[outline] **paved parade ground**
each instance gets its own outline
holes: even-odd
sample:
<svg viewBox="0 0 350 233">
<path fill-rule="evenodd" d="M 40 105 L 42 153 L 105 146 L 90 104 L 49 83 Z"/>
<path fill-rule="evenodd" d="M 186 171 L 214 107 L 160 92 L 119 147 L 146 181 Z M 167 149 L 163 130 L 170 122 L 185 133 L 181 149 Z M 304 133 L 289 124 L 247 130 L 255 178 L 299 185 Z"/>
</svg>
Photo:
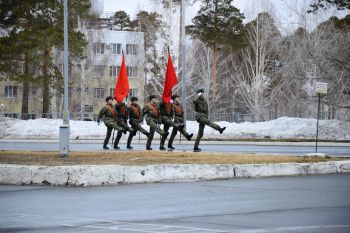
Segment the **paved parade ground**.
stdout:
<svg viewBox="0 0 350 233">
<path fill-rule="evenodd" d="M 261 233 L 277 232 L 328 233 L 341 233 L 350 232 L 350 175 L 333 175 L 247 179 L 239 179 L 216 181 L 188 183 L 165 183 L 93 187 L 14 186 L 0 186 L 0 232 L 24 232 L 28 233 L 45 232 L 107 232 L 129 233 L 133 232 L 162 233 L 195 232 L 199 233 L 208 232 Z"/>
</svg>

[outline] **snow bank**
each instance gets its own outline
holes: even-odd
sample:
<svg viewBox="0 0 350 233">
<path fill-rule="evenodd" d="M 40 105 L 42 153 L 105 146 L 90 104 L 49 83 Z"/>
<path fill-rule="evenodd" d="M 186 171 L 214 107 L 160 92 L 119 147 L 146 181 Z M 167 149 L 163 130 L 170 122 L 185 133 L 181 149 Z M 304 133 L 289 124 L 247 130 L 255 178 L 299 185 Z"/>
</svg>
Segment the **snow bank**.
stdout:
<svg viewBox="0 0 350 233">
<path fill-rule="evenodd" d="M 208 127 L 205 127 L 204 138 L 213 140 L 218 139 L 222 140 L 247 139 L 314 139 L 316 134 L 316 119 L 291 118 L 283 117 L 274 120 L 263 122 L 249 122 L 239 123 L 217 122 L 221 127 L 226 126 L 225 132 L 221 135 L 216 131 Z M 0 138 L 5 139 L 58 139 L 59 133 L 59 127 L 62 123 L 62 120 L 44 119 L 26 120 L 21 120 L 6 118 L 0 118 Z M 336 120 L 321 120 L 319 127 L 319 138 L 326 140 L 350 140 L 350 122 L 344 122 Z M 79 139 L 103 139 L 106 132 L 106 128 L 102 122 L 99 126 L 96 122 L 80 121 L 76 121 L 70 120 L 71 139 L 76 139 L 79 135 Z M 194 121 L 187 121 L 187 131 L 196 135 L 198 130 L 198 123 Z M 144 123 L 143 126 L 147 131 L 150 128 Z M 142 134 L 140 138 L 146 138 Z"/>
</svg>

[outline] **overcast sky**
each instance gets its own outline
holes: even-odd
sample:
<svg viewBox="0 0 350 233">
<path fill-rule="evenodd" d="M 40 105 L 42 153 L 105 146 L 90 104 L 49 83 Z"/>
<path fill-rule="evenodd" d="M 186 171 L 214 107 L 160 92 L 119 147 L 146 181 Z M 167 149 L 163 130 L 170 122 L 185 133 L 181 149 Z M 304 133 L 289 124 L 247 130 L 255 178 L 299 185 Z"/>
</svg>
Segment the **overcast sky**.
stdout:
<svg viewBox="0 0 350 233">
<path fill-rule="evenodd" d="M 300 26 L 304 26 L 310 30 L 314 28 L 316 24 L 326 20 L 332 15 L 336 15 L 339 17 L 343 17 L 350 12 L 346 11 L 338 11 L 334 8 L 322 12 L 316 16 L 312 14 L 305 15 L 303 12 L 309 8 L 309 5 L 312 0 L 266 0 L 262 1 L 256 0 L 234 0 L 233 4 L 243 12 L 246 18 L 245 23 L 255 18 L 257 12 L 266 11 L 272 14 L 281 31 L 288 33 L 293 31 Z M 120 10 L 125 10 L 133 19 L 139 10 L 154 11 L 159 11 L 159 7 L 151 0 L 97 0 L 103 4 L 103 10 L 106 12 L 114 12 Z M 200 5 L 199 0 L 197 4 L 186 9 L 187 24 L 190 24 L 190 19 L 196 15 Z"/>
</svg>

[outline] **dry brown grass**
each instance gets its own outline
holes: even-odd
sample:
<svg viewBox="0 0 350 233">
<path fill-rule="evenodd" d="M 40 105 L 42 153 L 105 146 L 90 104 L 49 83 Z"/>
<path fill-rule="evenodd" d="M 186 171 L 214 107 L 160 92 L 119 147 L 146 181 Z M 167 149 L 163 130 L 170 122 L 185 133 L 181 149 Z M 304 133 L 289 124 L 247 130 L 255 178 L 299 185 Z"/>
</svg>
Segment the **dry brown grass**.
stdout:
<svg viewBox="0 0 350 233">
<path fill-rule="evenodd" d="M 70 165 L 139 165 L 162 164 L 250 164 L 273 163 L 284 163 L 291 162 L 295 163 L 312 162 L 322 162 L 335 160 L 339 160 L 339 158 L 329 158 L 311 157 L 291 156 L 283 155 L 279 156 L 247 154 L 231 153 L 208 153 L 178 152 L 142 151 L 122 151 L 118 152 L 114 151 L 102 152 L 71 152 L 69 157 L 60 157 L 57 152 L 44 152 L 22 151 L 0 151 L 0 164 L 12 164 L 35 165 L 45 165 L 49 166 Z"/>
</svg>

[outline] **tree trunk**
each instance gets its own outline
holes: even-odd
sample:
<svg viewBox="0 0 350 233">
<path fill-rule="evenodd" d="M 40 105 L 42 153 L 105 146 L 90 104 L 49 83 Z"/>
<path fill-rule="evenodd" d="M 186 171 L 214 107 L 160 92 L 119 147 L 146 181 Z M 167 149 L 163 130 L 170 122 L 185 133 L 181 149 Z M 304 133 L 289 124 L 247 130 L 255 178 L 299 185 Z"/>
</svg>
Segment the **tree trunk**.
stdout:
<svg viewBox="0 0 350 233">
<path fill-rule="evenodd" d="M 23 120 L 27 120 L 28 118 L 28 114 L 29 96 L 29 83 L 27 79 L 24 79 L 23 83 L 22 100 L 21 118 Z M 24 72 L 25 74 L 29 74 L 29 65 L 28 56 L 26 55 L 25 54 Z"/>
<path fill-rule="evenodd" d="M 214 99 L 216 97 L 217 87 L 217 56 L 218 51 L 217 47 L 215 47 L 213 48 L 212 65 L 212 93 Z"/>
<path fill-rule="evenodd" d="M 49 48 L 44 50 L 44 61 L 42 69 L 43 77 L 43 109 L 42 114 L 43 112 L 43 118 L 47 118 L 48 117 L 50 102 L 49 83 L 49 65 L 51 56 L 50 55 L 51 49 Z"/>
</svg>

